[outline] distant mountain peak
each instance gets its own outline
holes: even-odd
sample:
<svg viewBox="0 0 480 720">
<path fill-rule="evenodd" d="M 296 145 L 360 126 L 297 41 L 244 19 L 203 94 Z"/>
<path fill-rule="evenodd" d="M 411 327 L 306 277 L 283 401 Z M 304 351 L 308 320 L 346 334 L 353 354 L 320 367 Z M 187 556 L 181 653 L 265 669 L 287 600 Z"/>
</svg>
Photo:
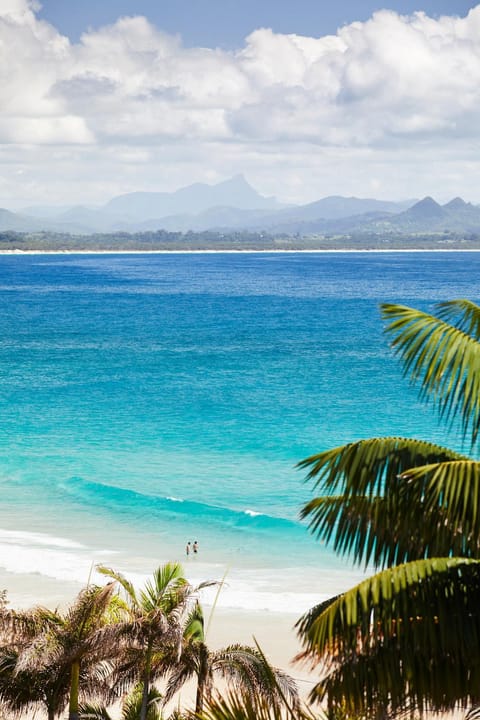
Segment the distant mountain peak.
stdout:
<svg viewBox="0 0 480 720">
<path fill-rule="evenodd" d="M 409 209 L 404 214 L 413 218 L 422 219 L 442 217 L 445 213 L 444 209 L 430 196 L 426 196 Z"/>
<path fill-rule="evenodd" d="M 215 188 L 220 188 L 244 192 L 246 191 L 258 197 L 258 193 L 250 184 L 242 173 L 239 173 L 215 185 L 209 187 Z"/>
<path fill-rule="evenodd" d="M 418 202 L 414 207 L 442 207 L 430 196 L 426 196 Z"/>
<path fill-rule="evenodd" d="M 446 204 L 443 206 L 445 209 L 452 210 L 459 210 L 463 209 L 469 205 L 470 205 L 470 203 L 466 203 L 461 197 L 457 196 L 451 200 Z"/>
</svg>

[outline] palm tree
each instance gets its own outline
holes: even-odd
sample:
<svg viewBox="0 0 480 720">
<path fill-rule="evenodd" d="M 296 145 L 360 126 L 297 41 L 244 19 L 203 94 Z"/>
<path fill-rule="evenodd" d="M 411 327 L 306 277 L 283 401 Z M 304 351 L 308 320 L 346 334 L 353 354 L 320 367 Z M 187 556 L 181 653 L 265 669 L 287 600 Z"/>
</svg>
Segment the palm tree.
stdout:
<svg viewBox="0 0 480 720">
<path fill-rule="evenodd" d="M 204 697 L 211 697 L 214 674 L 226 679 L 252 699 L 262 697 L 272 705 L 278 704 L 280 700 L 279 688 L 288 697 L 291 704 L 296 707 L 298 703 L 298 690 L 294 680 L 281 670 L 271 667 L 258 649 L 237 643 L 218 650 L 212 650 L 207 646 L 206 641 L 203 612 L 200 603 L 196 602 L 188 616 L 184 628 L 181 655 L 168 658 L 171 669 L 165 695 L 165 703 L 189 680 L 195 676 L 197 683 L 195 713 L 200 715 L 203 711 Z"/>
<path fill-rule="evenodd" d="M 137 591 L 134 587 L 123 575 L 105 567 L 98 567 L 99 572 L 115 580 L 124 591 L 129 618 L 123 629 L 127 644 L 123 658 L 117 670 L 118 682 L 122 685 L 140 681 L 142 688 L 142 697 L 140 720 L 147 720 L 147 711 L 150 686 L 153 678 L 162 673 L 162 657 L 172 654 L 172 647 L 176 648 L 179 657 L 182 637 L 182 620 L 198 589 L 191 586 L 185 578 L 180 563 L 167 563 L 154 572 L 152 580 L 147 581 L 144 588 Z"/>
<path fill-rule="evenodd" d="M 331 543 L 338 553 L 351 555 L 356 563 L 372 564 L 380 572 L 352 589 L 311 609 L 296 624 L 304 648 L 298 659 L 323 669 L 320 681 L 312 691 L 312 699 L 328 699 L 330 708 L 341 707 L 367 715 L 431 710 L 438 711 L 475 705 L 480 699 L 480 462 L 439 445 L 409 438 L 379 437 L 349 444 L 312 456 L 300 463 L 321 494 L 303 507 L 302 516 L 309 519 L 309 529 L 320 539 Z M 437 316 L 399 305 L 382 305 L 382 311 L 393 346 L 413 382 L 420 384 L 422 398 L 430 400 L 447 422 L 459 419 L 464 438 L 470 437 L 472 451 L 478 441 L 480 428 L 480 308 L 470 301 L 460 300 L 439 304 Z"/>
<path fill-rule="evenodd" d="M 106 696 L 110 690 L 107 678 L 110 668 L 109 661 L 113 659 L 118 651 L 118 638 L 116 624 L 118 617 L 112 604 L 114 585 L 110 584 L 104 587 L 89 586 L 81 592 L 74 603 L 64 614 L 39 607 L 29 611 L 19 612 L 3 609 L 0 619 L 5 645 L 0 651 L 0 696 L 12 710 L 16 711 L 41 703 L 45 706 L 49 720 L 53 720 L 69 704 L 69 720 L 79 720 L 78 705 L 80 692 L 102 696 Z"/>
</svg>

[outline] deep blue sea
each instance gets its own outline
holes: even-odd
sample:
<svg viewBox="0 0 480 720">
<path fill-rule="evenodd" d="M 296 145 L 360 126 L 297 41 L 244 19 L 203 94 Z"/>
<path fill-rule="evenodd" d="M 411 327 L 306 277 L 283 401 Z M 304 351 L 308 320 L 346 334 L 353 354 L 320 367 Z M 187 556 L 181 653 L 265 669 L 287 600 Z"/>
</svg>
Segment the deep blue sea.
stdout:
<svg viewBox="0 0 480 720">
<path fill-rule="evenodd" d="M 440 300 L 464 297 L 479 301 L 480 253 L 313 253 L 42 255 L 0 255 L 0 484 L 0 569 L 28 577 L 46 576 L 59 582 L 86 582 L 92 563 L 104 562 L 133 577 L 144 577 L 165 560 L 182 560 L 192 581 L 228 578 L 219 603 L 229 607 L 301 611 L 325 596 L 350 586 L 362 573 L 318 543 L 298 520 L 299 509 L 312 495 L 296 463 L 310 454 L 363 437 L 392 434 L 418 437 L 458 446 L 458 438 L 438 423 L 432 409 L 421 404 L 388 346 L 379 313 L 379 302 L 399 302 L 430 310 Z M 187 559 L 183 551 L 187 541 L 199 541 L 199 555 Z"/>
</svg>

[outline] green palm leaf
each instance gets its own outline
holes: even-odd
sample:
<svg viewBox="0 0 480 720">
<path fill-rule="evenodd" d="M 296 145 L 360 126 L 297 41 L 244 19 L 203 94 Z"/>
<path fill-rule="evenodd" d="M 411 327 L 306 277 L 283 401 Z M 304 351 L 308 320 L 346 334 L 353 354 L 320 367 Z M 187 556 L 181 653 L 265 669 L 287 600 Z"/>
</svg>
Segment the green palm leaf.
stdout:
<svg viewBox="0 0 480 720">
<path fill-rule="evenodd" d="M 148 694 L 153 680 L 165 674 L 168 668 L 169 658 L 178 658 L 181 649 L 182 629 L 182 621 L 188 613 L 191 602 L 195 600 L 197 589 L 190 585 L 183 575 L 182 566 L 178 563 L 167 563 L 158 568 L 142 588 L 136 591 L 132 584 L 121 575 L 107 568 L 99 568 L 102 573 L 118 581 L 126 596 L 126 611 L 127 618 L 122 627 L 124 646 L 122 655 L 117 665 L 115 675 L 115 689 L 123 688 L 133 681 L 140 681 L 142 688 L 142 698 L 140 716 L 141 720 L 147 720 Z"/>
<path fill-rule="evenodd" d="M 459 329 L 471 336 L 476 340 L 480 340 L 480 307 L 469 300 L 465 299 L 460 299 L 437 304 L 438 315 L 441 319 L 454 325 Z"/>
<path fill-rule="evenodd" d="M 403 361 L 405 373 L 410 375 L 412 382 L 420 382 L 422 397 L 430 397 L 442 416 L 449 420 L 459 417 L 464 435 L 471 434 L 472 446 L 477 438 L 480 425 L 480 345 L 476 339 L 457 327 L 429 314 L 405 306 L 386 304 L 381 305 L 383 318 L 390 322 L 385 331 L 393 337 L 392 346 Z"/>
<path fill-rule="evenodd" d="M 429 560 L 421 560 L 391 568 L 366 580 L 347 592 L 312 609 L 299 620 L 296 627 L 305 649 L 296 660 L 315 664 L 324 657 L 323 676 L 313 692 L 312 699 L 321 700 L 327 697 L 331 703 L 348 703 L 358 711 L 381 706 L 394 711 L 405 710 L 411 702 L 419 709 L 445 710 L 458 702 L 466 706 L 474 703 L 478 693 L 480 677 L 480 659 L 478 651 L 480 639 L 480 562 L 458 558 L 437 558 Z"/>
<path fill-rule="evenodd" d="M 314 480 L 314 488 L 320 485 L 325 494 L 313 499 L 302 508 L 301 517 L 309 520 L 309 530 L 322 541 L 333 544 L 334 549 L 341 554 L 351 554 L 357 563 L 372 564 L 378 567 L 434 555 L 443 556 L 457 550 L 475 556 L 477 551 L 476 542 L 470 548 L 461 537 L 454 538 L 445 523 L 444 506 L 437 506 L 435 522 L 425 524 L 425 482 L 413 483 L 409 474 L 412 468 L 451 461 L 467 461 L 464 456 L 434 444 L 406 438 L 374 438 L 353 443 L 324 452 L 302 461 L 298 466 L 310 469 L 307 479 Z M 433 519 L 434 510 L 433 505 L 428 509 Z M 407 516 L 411 522 L 404 523 Z"/>
<path fill-rule="evenodd" d="M 122 587 L 132 606 L 140 604 L 139 603 L 135 589 L 132 583 L 121 573 L 112 569 L 102 565 L 97 565 L 95 569 L 99 573 L 108 577 L 115 581 Z"/>
<path fill-rule="evenodd" d="M 328 701 L 330 711 L 344 715 L 359 713 L 366 718 L 428 711 L 438 712 L 457 707 L 479 708 L 480 696 L 480 463 L 443 447 L 401 438 L 376 438 L 340 447 L 306 459 L 300 465 L 309 470 L 308 478 L 322 494 L 303 507 L 302 516 L 308 518 L 310 530 L 323 540 L 332 542 L 337 551 L 352 555 L 356 561 L 374 562 L 377 567 L 405 562 L 373 576 L 346 593 L 318 605 L 303 616 L 296 626 L 305 648 L 298 658 L 322 669 L 311 699 Z M 403 362 L 405 374 L 420 386 L 421 397 L 430 399 L 447 421 L 460 420 L 464 437 L 470 436 L 472 445 L 477 441 L 480 425 L 480 307 L 469 301 L 458 300 L 438 305 L 438 318 L 408 307 L 385 304 L 381 309 L 393 347 Z"/>
<path fill-rule="evenodd" d="M 410 491 L 410 502 L 423 505 L 424 523 L 437 532 L 441 532 L 440 524 L 447 528 L 451 538 L 451 552 L 459 556 L 479 557 L 480 549 L 480 514 L 479 510 L 480 490 L 480 462 L 471 460 L 460 460 L 440 463 L 414 468 L 404 473 L 401 479 L 406 480 Z"/>
<path fill-rule="evenodd" d="M 439 445 L 415 439 L 398 437 L 379 437 L 351 443 L 311 456 L 298 463 L 297 467 L 309 469 L 307 480 L 314 480 L 313 487 L 327 493 L 340 493 L 346 495 L 379 495 L 384 493 L 390 485 L 395 485 L 399 476 L 413 467 L 451 460 L 464 460 L 469 458 Z"/>
<path fill-rule="evenodd" d="M 182 566 L 178 563 L 166 563 L 158 568 L 153 574 L 152 580 L 147 580 L 143 589 L 140 594 L 143 608 L 148 611 L 154 611 L 160 607 L 164 613 L 168 614 L 172 610 L 177 607 L 181 599 L 182 589 L 188 587 L 188 583 L 184 576 Z"/>
</svg>

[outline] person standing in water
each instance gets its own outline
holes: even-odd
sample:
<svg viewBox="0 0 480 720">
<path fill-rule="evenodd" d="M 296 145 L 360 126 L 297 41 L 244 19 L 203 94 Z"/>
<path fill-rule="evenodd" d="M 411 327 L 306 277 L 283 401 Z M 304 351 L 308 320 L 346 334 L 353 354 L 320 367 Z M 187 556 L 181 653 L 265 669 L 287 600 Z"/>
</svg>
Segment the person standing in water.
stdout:
<svg viewBox="0 0 480 720">
<path fill-rule="evenodd" d="M 191 545 L 190 541 L 188 541 L 186 547 L 186 552 L 187 558 L 190 554 Z"/>
<path fill-rule="evenodd" d="M 194 554 L 197 554 L 198 552 L 198 542 L 195 540 L 193 544 L 193 550 Z"/>
</svg>

